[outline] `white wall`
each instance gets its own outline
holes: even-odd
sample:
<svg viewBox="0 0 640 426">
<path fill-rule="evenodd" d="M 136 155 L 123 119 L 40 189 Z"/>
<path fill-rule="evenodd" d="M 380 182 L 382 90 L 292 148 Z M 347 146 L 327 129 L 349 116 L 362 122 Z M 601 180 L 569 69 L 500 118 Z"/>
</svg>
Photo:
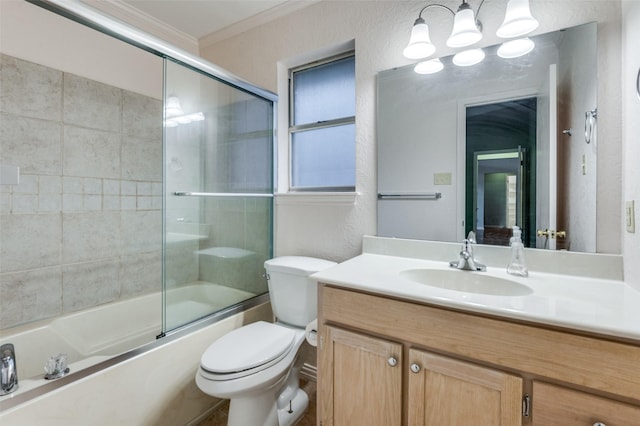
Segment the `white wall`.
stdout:
<svg viewBox="0 0 640 426">
<path fill-rule="evenodd" d="M 161 58 L 62 17 L 22 0 L 1 0 L 0 5 L 0 52 L 28 61 L 36 63 L 158 99 L 162 98 L 163 66 Z M 133 70 L 146 70 L 146 72 L 130 72 Z"/>
<path fill-rule="evenodd" d="M 201 47 L 201 56 L 260 86 L 279 93 L 281 104 L 287 100 L 286 84 L 279 84 L 278 68 L 308 53 L 355 40 L 356 56 L 356 125 L 357 197 L 355 205 L 324 205 L 289 202 L 277 206 L 276 254 L 304 254 L 342 260 L 358 254 L 362 235 L 376 233 L 376 136 L 375 107 L 376 99 L 375 80 L 377 72 L 410 63 L 402 55 L 413 22 L 424 5 L 424 1 L 322 1 L 305 9 L 212 45 Z M 621 253 L 621 179 L 620 85 L 619 78 L 601 78 L 598 85 L 600 144 L 598 158 L 598 252 Z M 620 71 L 619 38 L 620 4 L 616 1 L 539 0 L 531 3 L 532 11 L 540 22 L 537 34 L 598 20 L 599 54 L 598 76 L 618 76 Z M 493 31 L 501 23 L 506 0 L 485 3 L 480 16 L 485 29 L 482 45 L 488 46 L 499 42 Z M 451 26 L 451 18 L 433 8 L 433 15 L 425 14 L 431 28 L 432 40 L 439 46 L 443 46 Z M 286 164 L 288 147 L 286 139 L 286 128 L 281 125 L 279 133 L 279 162 Z M 450 55 L 452 50 L 441 49 L 438 55 Z M 454 9 L 458 2 L 449 2 Z"/>
<path fill-rule="evenodd" d="M 640 268 L 637 263 L 640 258 L 640 168 L 638 164 L 640 157 L 640 96 L 636 92 L 636 78 L 640 68 L 640 51 L 638 47 L 640 43 L 640 2 L 636 0 L 625 0 L 623 4 L 623 59 L 622 76 L 623 126 L 624 181 L 623 200 L 635 200 L 635 233 L 628 233 L 623 230 L 623 248 L 625 271 L 625 280 L 640 291 Z"/>
</svg>

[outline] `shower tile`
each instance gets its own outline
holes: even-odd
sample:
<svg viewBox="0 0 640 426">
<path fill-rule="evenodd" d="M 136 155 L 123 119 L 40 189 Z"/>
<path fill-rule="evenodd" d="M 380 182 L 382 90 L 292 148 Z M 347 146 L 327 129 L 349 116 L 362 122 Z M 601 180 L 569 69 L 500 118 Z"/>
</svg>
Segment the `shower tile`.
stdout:
<svg viewBox="0 0 640 426">
<path fill-rule="evenodd" d="M 106 195 L 119 195 L 120 193 L 120 180 L 103 179 L 103 194 Z"/>
<path fill-rule="evenodd" d="M 122 182 L 121 180 L 121 195 L 131 196 L 135 196 L 137 193 L 137 186 L 136 182 L 123 180 Z"/>
<path fill-rule="evenodd" d="M 58 123 L 51 122 L 29 118 L 19 117 L 0 113 L 0 150 L 2 154 L 2 163 L 20 167 L 20 173 L 43 174 L 61 174 L 62 168 L 61 156 L 62 152 L 62 126 Z"/>
<path fill-rule="evenodd" d="M 2 214 L 0 218 L 0 258 L 0 272 L 7 272 L 51 266 L 59 263 L 61 250 L 60 243 L 62 234 L 60 214 L 42 214 L 10 215 Z"/>
<path fill-rule="evenodd" d="M 162 124 L 163 116 L 161 100 L 152 98 L 127 91 L 123 91 L 123 133 L 132 136 L 160 140 L 162 139 Z"/>
<path fill-rule="evenodd" d="M 153 182 L 151 191 L 152 195 L 161 197 L 163 193 L 163 184 L 160 182 Z"/>
<path fill-rule="evenodd" d="M 83 211 L 83 196 L 80 194 L 63 194 L 62 199 L 62 209 L 64 213 L 75 212 L 79 212 Z"/>
<path fill-rule="evenodd" d="M 62 194 L 62 181 L 61 177 L 57 176 L 41 176 L 39 180 L 39 194 Z"/>
<path fill-rule="evenodd" d="M 38 212 L 46 212 L 50 213 L 61 212 L 62 208 L 62 198 L 60 194 L 40 193 L 38 197 Z"/>
<path fill-rule="evenodd" d="M 12 273 L 0 274 L 0 323 L 3 329 L 29 322 L 57 316 L 62 313 L 62 287 L 61 268 L 59 267 L 37 269 Z"/>
<path fill-rule="evenodd" d="M 63 111 L 65 123 L 88 128 L 117 132 L 121 132 L 122 96 L 122 90 L 105 84 L 71 74 L 65 72 L 64 79 Z"/>
<path fill-rule="evenodd" d="M 120 178 L 120 152 L 121 138 L 119 134 L 97 130 L 86 129 L 73 126 L 64 126 L 63 172 L 65 176 L 73 176 L 115 178 Z"/>
<path fill-rule="evenodd" d="M 120 269 L 121 293 L 121 298 L 130 297 L 145 293 L 162 291 L 162 259 L 161 250 L 155 252 L 124 256 L 121 258 Z"/>
<path fill-rule="evenodd" d="M 144 139 L 132 137 L 124 135 L 122 142 L 122 179 L 154 181 L 162 181 L 162 160 L 163 156 L 162 149 L 162 139 Z"/>
<path fill-rule="evenodd" d="M 120 196 L 114 196 L 104 195 L 103 198 L 103 210 L 107 211 L 111 210 L 112 211 L 119 211 L 121 207 L 120 206 Z"/>
<path fill-rule="evenodd" d="M 137 197 L 133 196 L 122 196 L 121 198 L 120 196 L 120 201 L 121 209 L 124 210 L 136 210 L 137 206 Z"/>
<path fill-rule="evenodd" d="M 88 194 L 83 196 L 83 205 L 84 211 L 98 211 L 102 210 L 102 195 L 92 195 Z"/>
<path fill-rule="evenodd" d="M 9 212 L 11 208 L 11 197 L 9 193 L 0 193 L 0 213 L 5 214 Z"/>
<path fill-rule="evenodd" d="M 18 185 L 13 185 L 13 194 L 38 194 L 38 176 L 32 175 L 21 175 L 20 180 Z"/>
<path fill-rule="evenodd" d="M 83 181 L 83 193 L 87 194 L 102 195 L 102 180 L 93 178 L 84 178 Z"/>
<path fill-rule="evenodd" d="M 71 177 L 63 177 L 63 190 L 64 194 L 83 194 L 83 183 L 81 178 Z"/>
<path fill-rule="evenodd" d="M 147 252 L 161 249 L 162 243 L 162 216 L 160 211 L 122 211 L 121 217 L 122 223 L 122 254 Z"/>
<path fill-rule="evenodd" d="M 62 308 L 64 313 L 74 312 L 82 309 L 117 300 L 120 295 L 119 272 L 119 259 L 111 259 L 103 261 L 86 263 L 71 265 L 62 266 Z"/>
<path fill-rule="evenodd" d="M 63 213 L 62 218 L 63 229 L 62 236 L 62 260 L 63 264 L 115 257 L 119 255 L 120 241 L 120 214 L 116 212 L 89 212 L 85 213 Z"/>
<path fill-rule="evenodd" d="M 38 210 L 38 195 L 27 195 L 13 194 L 13 201 L 12 214 L 23 214 L 36 213 Z"/>
<path fill-rule="evenodd" d="M 0 111 L 13 114 L 48 120 L 59 121 L 62 116 L 62 90 L 63 72 L 5 55 L 0 55 L 0 86 L 2 90 L 0 94 Z"/>
<path fill-rule="evenodd" d="M 137 195 L 140 196 L 142 195 L 145 196 L 151 195 L 151 182 L 137 182 Z"/>
</svg>

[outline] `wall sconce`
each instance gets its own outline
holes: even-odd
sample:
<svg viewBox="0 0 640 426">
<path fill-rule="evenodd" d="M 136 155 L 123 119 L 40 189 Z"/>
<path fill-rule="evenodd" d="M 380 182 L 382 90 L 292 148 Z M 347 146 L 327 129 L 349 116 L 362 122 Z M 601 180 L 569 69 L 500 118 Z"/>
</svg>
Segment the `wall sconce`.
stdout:
<svg viewBox="0 0 640 426">
<path fill-rule="evenodd" d="M 430 41 L 429 28 L 422 15 L 428 8 L 437 7 L 449 11 L 454 17 L 453 27 L 451 33 L 446 42 L 448 47 L 461 48 L 473 45 L 482 39 L 482 24 L 476 19 L 485 0 L 481 1 L 475 14 L 467 0 L 463 0 L 455 13 L 449 7 L 439 4 L 429 4 L 421 9 L 412 29 L 409 42 L 403 51 L 403 55 L 409 59 L 424 59 L 436 53 L 436 46 Z M 529 0 L 509 0 L 506 9 L 504 21 L 495 34 L 502 38 L 510 38 L 519 37 L 529 33 L 538 27 L 538 22 L 531 14 L 529 6 Z M 498 51 L 498 55 L 504 58 L 515 58 L 530 52 L 534 47 L 534 42 L 527 38 L 505 42 Z M 480 47 L 456 53 L 453 59 L 453 63 L 459 66 L 470 66 L 481 62 L 486 56 Z M 440 61 L 430 60 L 421 62 L 413 69 L 418 73 L 427 74 L 438 72 L 444 68 Z"/>
</svg>

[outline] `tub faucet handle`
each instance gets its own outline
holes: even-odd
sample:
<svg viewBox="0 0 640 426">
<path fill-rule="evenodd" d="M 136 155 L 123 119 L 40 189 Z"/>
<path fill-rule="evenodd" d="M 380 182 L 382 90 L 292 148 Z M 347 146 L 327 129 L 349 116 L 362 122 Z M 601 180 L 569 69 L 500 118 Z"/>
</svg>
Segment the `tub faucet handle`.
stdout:
<svg viewBox="0 0 640 426">
<path fill-rule="evenodd" d="M 18 380 L 14 345 L 9 343 L 0 346 L 0 375 L 1 379 L 0 396 L 8 394 L 18 389 Z"/>
</svg>

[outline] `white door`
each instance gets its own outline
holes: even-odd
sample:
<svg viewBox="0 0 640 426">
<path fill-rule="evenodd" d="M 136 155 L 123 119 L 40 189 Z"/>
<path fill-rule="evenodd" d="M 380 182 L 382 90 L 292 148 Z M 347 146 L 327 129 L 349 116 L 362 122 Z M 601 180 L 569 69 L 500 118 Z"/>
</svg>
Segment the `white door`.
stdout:
<svg viewBox="0 0 640 426">
<path fill-rule="evenodd" d="M 536 237 L 536 247 L 556 250 L 555 232 L 557 228 L 557 77 L 556 64 L 550 64 L 548 78 L 541 89 L 538 99 L 538 109 L 537 174 L 536 182 L 537 192 L 537 208 L 536 216 L 537 220 L 536 229 L 543 231 L 553 231 L 554 239 L 549 236 Z"/>
</svg>

